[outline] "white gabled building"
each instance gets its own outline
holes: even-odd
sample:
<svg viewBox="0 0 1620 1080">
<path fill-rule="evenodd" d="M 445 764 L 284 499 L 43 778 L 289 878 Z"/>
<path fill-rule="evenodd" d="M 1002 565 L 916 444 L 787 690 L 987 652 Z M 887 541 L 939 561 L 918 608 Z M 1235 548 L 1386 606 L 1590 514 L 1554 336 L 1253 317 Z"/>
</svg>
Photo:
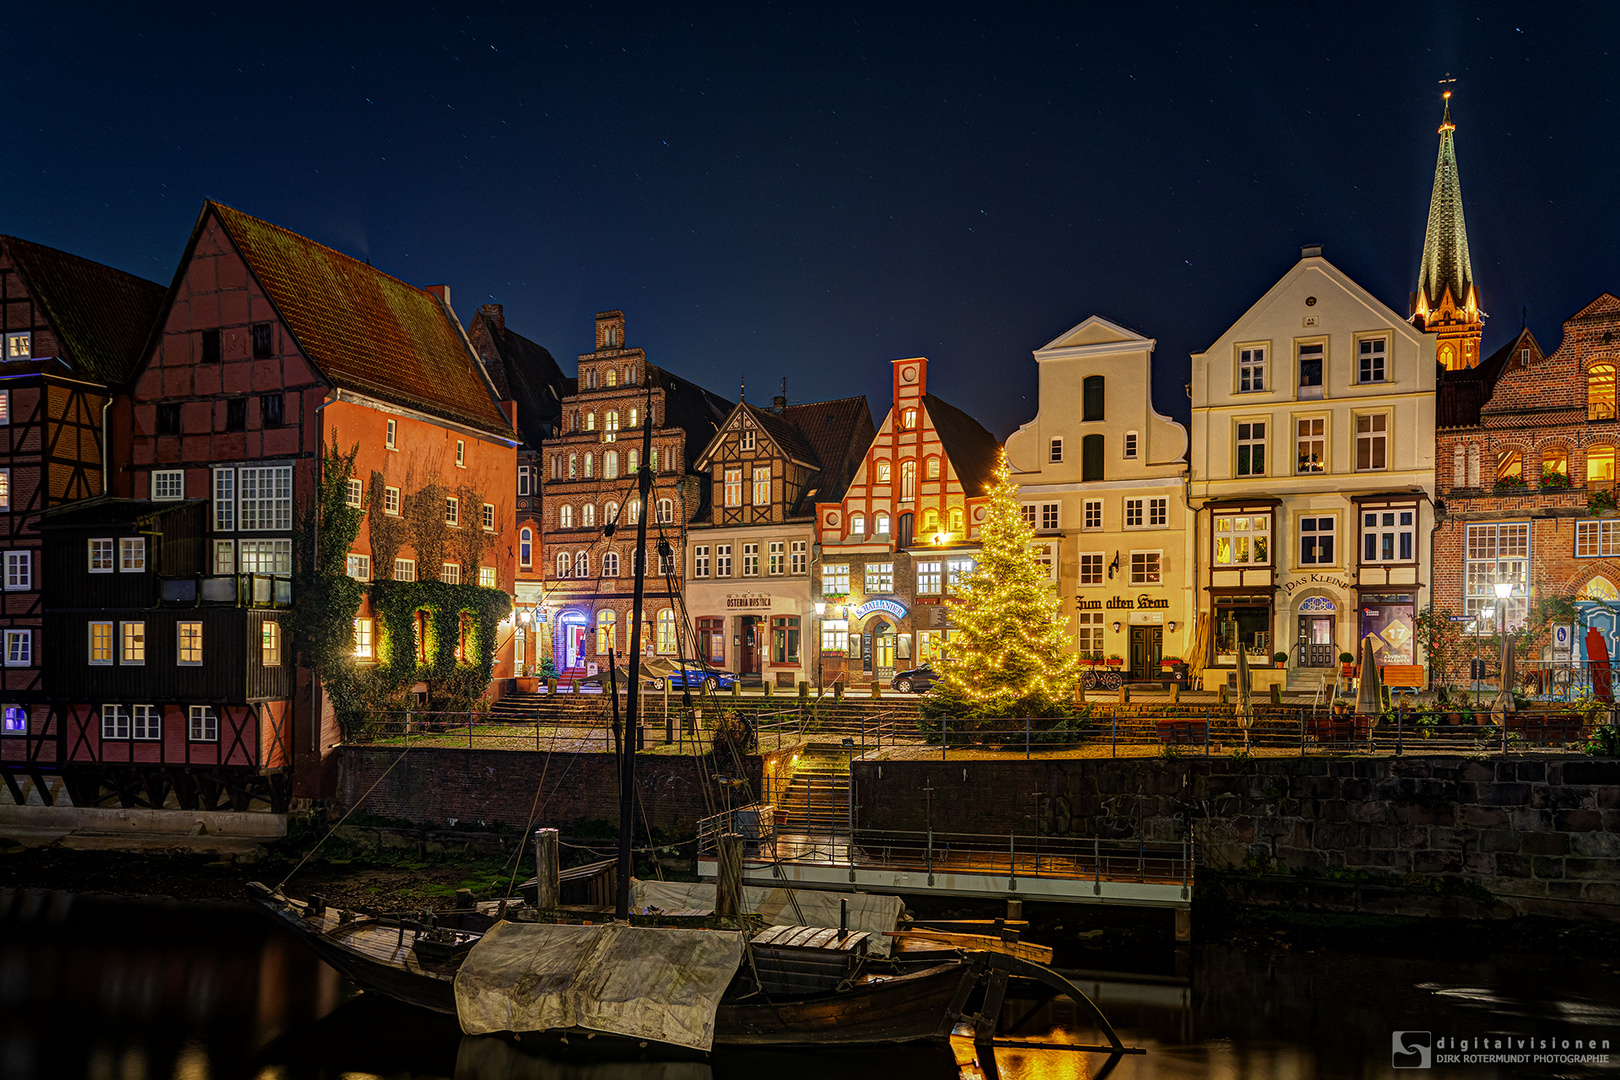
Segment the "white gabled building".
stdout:
<svg viewBox="0 0 1620 1080">
<path fill-rule="evenodd" d="M 1024 510 L 1045 546 L 1044 556 L 1079 653 L 1122 656 L 1126 678 L 1161 678 L 1161 657 L 1187 657 L 1191 648 L 1194 573 L 1185 488 L 1188 435 L 1183 425 L 1153 410 L 1151 360 L 1156 341 L 1094 315 L 1034 352 L 1039 374 L 1038 414 L 1006 440 L 1007 457 L 1022 494 Z"/>
<path fill-rule="evenodd" d="M 1288 681 L 1297 689 L 1315 688 L 1343 650 L 1354 653 L 1361 638 L 1373 633 L 1386 663 L 1417 664 L 1413 617 L 1427 603 L 1434 482 L 1436 343 L 1322 257 L 1320 246 L 1308 246 L 1297 264 L 1206 350 L 1192 356 L 1192 475 L 1190 489 L 1198 557 L 1200 612 L 1211 621 L 1207 661 L 1212 668 L 1233 668 L 1241 646 L 1256 667 L 1271 667 L 1274 652 L 1287 652 Z"/>
</svg>

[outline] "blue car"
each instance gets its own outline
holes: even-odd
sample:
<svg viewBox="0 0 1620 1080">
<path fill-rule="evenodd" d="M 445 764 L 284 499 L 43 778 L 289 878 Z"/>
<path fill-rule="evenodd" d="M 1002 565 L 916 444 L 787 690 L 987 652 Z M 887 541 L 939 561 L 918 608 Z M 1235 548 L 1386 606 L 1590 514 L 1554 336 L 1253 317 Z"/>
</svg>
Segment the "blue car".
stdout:
<svg viewBox="0 0 1620 1080">
<path fill-rule="evenodd" d="M 737 679 L 735 674 L 692 661 L 669 661 L 672 672 L 668 676 L 656 675 L 649 681 L 653 690 L 663 690 L 667 681 L 670 687 L 676 689 L 730 690 Z"/>
</svg>

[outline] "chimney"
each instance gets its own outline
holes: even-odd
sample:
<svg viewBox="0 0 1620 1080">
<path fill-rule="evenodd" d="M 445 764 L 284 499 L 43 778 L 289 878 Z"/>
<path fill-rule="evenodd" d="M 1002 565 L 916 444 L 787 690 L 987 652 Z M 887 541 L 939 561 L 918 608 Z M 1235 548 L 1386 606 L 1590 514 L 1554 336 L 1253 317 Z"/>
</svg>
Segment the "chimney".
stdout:
<svg viewBox="0 0 1620 1080">
<path fill-rule="evenodd" d="M 1318 244 L 1308 244 L 1301 247 L 1301 259 L 1322 257 L 1322 245 Z"/>
<path fill-rule="evenodd" d="M 451 307 L 450 293 L 450 289 L 447 283 L 425 286 L 425 291 L 435 296 L 442 301 L 447 308 Z"/>
<path fill-rule="evenodd" d="M 480 306 L 480 312 L 484 317 L 486 322 L 496 328 L 500 333 L 504 333 L 505 327 L 503 309 L 503 305 L 499 303 L 493 303 Z"/>
<path fill-rule="evenodd" d="M 784 395 L 777 395 L 772 398 L 772 404 L 771 408 L 773 413 L 780 414 L 784 411 L 788 401 Z"/>
</svg>

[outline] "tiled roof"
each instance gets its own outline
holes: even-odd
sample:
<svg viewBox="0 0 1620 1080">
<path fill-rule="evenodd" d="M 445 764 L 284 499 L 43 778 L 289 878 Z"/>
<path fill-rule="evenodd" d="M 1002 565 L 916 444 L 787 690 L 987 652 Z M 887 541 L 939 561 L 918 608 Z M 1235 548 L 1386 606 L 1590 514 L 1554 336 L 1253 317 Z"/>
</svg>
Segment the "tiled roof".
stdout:
<svg viewBox="0 0 1620 1080">
<path fill-rule="evenodd" d="M 487 373 L 502 396 L 516 402 L 519 431 L 528 447 L 535 450 L 549 436 L 562 415 L 561 398 L 573 389 L 549 350 L 505 326 L 503 317 L 498 322 L 480 311 L 468 328 L 470 337 L 480 350 L 484 347 L 478 343 L 486 340 L 493 346 L 495 357 L 485 357 Z"/>
<path fill-rule="evenodd" d="M 787 456 L 804 463 L 819 467 L 822 463 L 812 447 L 808 444 L 794 422 L 787 416 L 744 403 L 740 407 L 746 411 Z"/>
<path fill-rule="evenodd" d="M 10 236 L 0 238 L 63 347 L 61 357 L 80 378 L 106 385 L 116 385 L 127 379 L 139 363 L 147 338 L 162 306 L 166 290 L 159 284 L 65 252 Z"/>
<path fill-rule="evenodd" d="M 923 401 L 929 417 L 949 459 L 968 496 L 982 495 L 990 486 L 999 455 L 1000 442 L 971 416 L 930 394 L 924 394 Z"/>
<path fill-rule="evenodd" d="M 688 436 L 684 441 L 685 457 L 684 467 L 688 472 L 693 469 L 698 458 L 735 407 L 734 403 L 650 363 L 646 367 L 648 382 L 666 390 L 666 423 L 684 428 Z"/>
<path fill-rule="evenodd" d="M 436 296 L 291 231 L 211 201 L 203 212 L 216 214 L 310 360 L 338 387 L 509 437 L 513 428 L 495 399 L 479 365 L 447 311 Z"/>
<path fill-rule="evenodd" d="M 810 512 L 815 501 L 833 501 L 841 498 L 855 470 L 875 436 L 875 427 L 866 398 L 862 396 L 835 400 L 786 406 L 783 414 L 809 445 L 822 469 L 806 490 L 816 492 L 793 512 Z"/>
</svg>

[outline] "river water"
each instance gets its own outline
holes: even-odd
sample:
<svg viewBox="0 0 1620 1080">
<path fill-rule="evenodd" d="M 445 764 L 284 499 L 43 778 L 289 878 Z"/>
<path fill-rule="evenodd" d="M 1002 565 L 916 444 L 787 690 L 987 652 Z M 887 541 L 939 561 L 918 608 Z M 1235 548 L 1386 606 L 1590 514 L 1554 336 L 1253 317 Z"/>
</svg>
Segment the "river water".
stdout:
<svg viewBox="0 0 1620 1080">
<path fill-rule="evenodd" d="M 0 889 L 0 1078 L 7 1080 L 368 1080 L 373 1077 L 472 1080 L 894 1080 L 1137 1078 L 1223 1078 L 1257 1080 L 1385 1077 L 1620 1076 L 1620 971 L 1582 955 L 1576 931 L 1567 947 L 1517 950 L 1508 941 L 1471 955 L 1335 948 L 1213 944 L 1193 946 L 1170 965 L 1182 970 L 1075 976 L 1109 1016 L 1125 1043 L 1148 1051 L 1109 1062 L 1103 1055 L 1028 1048 L 998 1048 L 991 1063 L 980 1059 L 971 1041 L 956 1039 L 946 1048 L 868 1053 L 716 1053 L 709 1062 L 578 1062 L 523 1055 L 502 1040 L 463 1038 L 454 1021 L 360 993 L 245 906 L 122 901 L 41 891 Z M 1611 1063 L 1446 1062 L 1446 1053 L 1527 1053 L 1476 1046 L 1508 1035 L 1553 1044 L 1608 1038 Z M 1040 1007 L 1010 1001 L 1005 1022 L 1023 1021 L 1012 1039 L 1079 1044 L 1100 1042 L 1099 1034 L 1066 1001 Z M 1419 1064 L 1425 1038 L 1432 1054 L 1428 1071 L 1395 1070 L 1391 1037 L 1407 1031 L 1408 1061 Z"/>
</svg>

